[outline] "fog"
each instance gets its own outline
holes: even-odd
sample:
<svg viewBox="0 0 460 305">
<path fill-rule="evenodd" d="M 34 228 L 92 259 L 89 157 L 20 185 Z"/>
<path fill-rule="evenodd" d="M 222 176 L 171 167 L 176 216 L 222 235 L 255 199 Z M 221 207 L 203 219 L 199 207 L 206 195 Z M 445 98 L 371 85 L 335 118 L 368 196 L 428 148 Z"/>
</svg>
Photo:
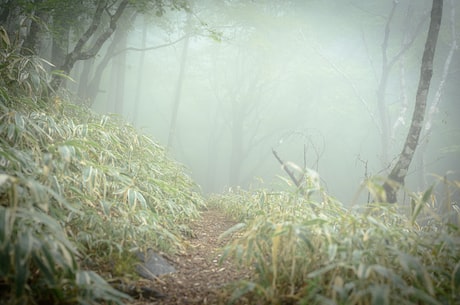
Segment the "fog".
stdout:
<svg viewBox="0 0 460 305">
<path fill-rule="evenodd" d="M 185 165 L 204 193 L 221 192 L 231 187 L 252 188 L 286 189 L 289 179 L 272 152 L 276 152 L 282 160 L 317 172 L 326 191 L 346 204 L 352 203 L 364 179 L 373 176 L 385 177 L 402 148 L 411 120 L 420 71 L 421 59 L 428 29 L 431 0 L 399 1 L 390 20 L 393 1 L 314 1 L 197 1 L 192 4 L 192 14 L 181 11 L 166 12 L 163 16 L 137 17 L 130 28 L 124 45 L 117 48 L 126 50 L 117 55 L 104 72 L 100 91 L 92 108 L 100 112 L 116 112 L 169 149 L 171 156 Z M 459 179 L 460 141 L 459 104 L 460 88 L 460 53 L 456 51 L 449 62 L 447 76 L 442 77 L 452 44 L 451 3 L 460 11 L 459 1 L 445 1 L 444 16 L 435 56 L 434 71 L 429 94 L 424 134 L 406 179 L 407 189 L 414 191 L 424 190 L 437 180 L 436 175 Z M 382 69 L 388 72 L 388 80 L 384 86 L 382 105 L 387 117 L 382 119 L 379 107 L 379 88 L 382 82 Z M 460 31 L 460 22 L 457 17 L 454 24 L 456 40 Z M 435 96 L 442 83 L 442 94 L 437 105 Z M 366 200 L 366 192 L 362 192 L 359 200 Z M 384 43 L 387 23 L 388 41 Z"/>
</svg>

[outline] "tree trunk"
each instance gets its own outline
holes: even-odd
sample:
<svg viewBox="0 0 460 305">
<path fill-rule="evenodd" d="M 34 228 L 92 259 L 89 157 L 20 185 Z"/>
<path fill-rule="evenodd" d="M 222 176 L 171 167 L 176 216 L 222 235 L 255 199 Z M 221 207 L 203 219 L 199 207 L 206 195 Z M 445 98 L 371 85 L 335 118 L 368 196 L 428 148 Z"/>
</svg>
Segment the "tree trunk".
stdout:
<svg viewBox="0 0 460 305">
<path fill-rule="evenodd" d="M 243 158 L 244 134 L 243 130 L 244 122 L 244 117 L 239 110 L 239 103 L 235 102 L 233 104 L 233 111 L 231 127 L 231 154 L 230 158 L 229 179 L 229 184 L 232 188 L 240 185 L 240 178 L 242 165 L 244 157 Z"/>
<path fill-rule="evenodd" d="M 123 108 L 125 92 L 126 68 L 126 59 L 127 55 L 125 51 L 124 53 L 118 55 L 118 60 L 114 60 L 114 64 L 116 64 L 116 84 L 115 88 L 111 89 L 115 92 L 115 99 L 113 100 L 115 113 L 122 115 L 124 107 Z M 126 47 L 127 43 L 127 33 L 125 32 L 120 43 L 120 46 Z"/>
<path fill-rule="evenodd" d="M 386 198 L 381 198 L 390 203 L 395 203 L 397 200 L 397 191 L 404 185 L 404 181 L 415 152 L 419 140 L 420 134 L 424 119 L 428 93 L 433 70 L 433 60 L 439 32 L 442 16 L 443 0 L 433 0 L 433 4 L 431 12 L 431 19 L 428 33 L 422 60 L 419 84 L 416 96 L 416 100 L 411 124 L 404 146 L 397 162 L 393 168 L 386 181 L 383 185 L 385 192 Z"/>
<path fill-rule="evenodd" d="M 43 25 L 48 23 L 50 18 L 49 13 L 44 11 L 38 11 L 34 13 L 34 18 L 31 19 L 30 27 L 27 35 L 21 49 L 22 54 L 27 55 L 40 55 L 40 39 L 43 38 Z"/>
<path fill-rule="evenodd" d="M 94 57 L 93 59 L 89 59 L 83 62 L 82 68 L 80 73 L 76 74 L 79 76 L 78 86 L 78 90 L 77 93 L 80 98 L 80 102 L 87 105 L 91 106 L 92 104 L 92 99 L 89 99 L 88 96 L 89 91 L 92 84 L 90 81 L 90 76 L 93 69 L 94 61 Z"/>
<path fill-rule="evenodd" d="M 184 79 L 184 75 L 186 62 L 189 46 L 189 42 L 190 38 L 189 31 L 191 16 L 188 12 L 187 28 L 186 29 L 187 35 L 185 39 L 183 48 L 181 56 L 179 76 L 178 77 L 174 99 L 173 104 L 173 108 L 171 116 L 171 120 L 169 129 L 168 142 L 167 147 L 169 151 L 172 148 L 174 144 L 175 135 L 176 131 L 177 119 L 181 97 L 182 90 Z"/>
<path fill-rule="evenodd" d="M 140 105 L 141 94 L 143 80 L 143 76 L 145 63 L 145 51 L 141 53 L 139 59 L 139 63 L 137 73 L 137 79 L 135 93 L 133 112 L 133 117 L 132 121 L 134 126 L 138 125 L 138 116 Z M 147 32 L 148 24 L 147 19 L 144 15 L 143 19 L 143 23 L 142 36 L 141 46 L 144 50 L 146 47 L 147 36 Z"/>
<path fill-rule="evenodd" d="M 108 38 L 113 34 L 116 29 L 118 21 L 125 10 L 130 1 L 128 0 L 122 0 L 114 14 L 110 16 L 109 26 L 96 38 L 94 43 L 90 46 L 86 46 L 88 42 L 93 35 L 95 35 L 96 31 L 101 25 L 103 13 L 107 10 L 107 0 L 102 0 L 98 2 L 98 6 L 93 17 L 92 24 L 80 38 L 71 52 L 67 54 L 65 61 L 59 68 L 64 74 L 68 75 L 77 61 L 84 60 L 94 57 L 99 51 Z M 51 85 L 56 90 L 62 85 L 63 77 L 58 76 L 53 78 Z"/>
<path fill-rule="evenodd" d="M 57 68 L 63 65 L 65 61 L 69 47 L 70 28 L 59 27 L 56 31 L 53 36 L 52 43 L 51 56 L 52 62 Z"/>
<path fill-rule="evenodd" d="M 455 28 L 456 24 L 454 0 L 449 0 L 450 6 L 447 10 L 450 15 L 450 23 L 451 39 L 449 52 L 444 62 L 444 66 L 441 79 L 431 105 L 428 110 L 428 114 L 421 137 L 423 140 L 418 146 L 419 151 L 418 166 L 417 166 L 419 174 L 419 186 L 426 189 L 427 185 L 425 171 L 426 171 L 425 156 L 428 145 L 433 129 L 433 120 L 435 115 L 439 110 L 439 106 L 441 102 L 441 98 L 444 92 L 446 83 L 449 76 L 449 72 L 453 61 L 454 55 L 458 48 L 457 37 Z"/>
<path fill-rule="evenodd" d="M 106 108 L 108 112 L 116 113 L 122 115 L 123 113 L 123 102 L 125 93 L 124 90 L 125 86 L 126 64 L 126 51 L 115 56 L 112 61 L 111 79 L 110 82 L 109 93 L 107 97 L 107 101 Z M 118 38 L 120 40 L 117 44 L 121 49 L 126 47 L 127 43 L 127 33 L 124 29 Z"/>
<path fill-rule="evenodd" d="M 117 51 L 125 46 L 122 46 L 120 49 L 119 44 L 123 42 L 122 41 L 127 39 L 128 34 L 125 29 L 119 29 L 116 30 L 112 40 L 108 47 L 106 52 L 100 61 L 98 61 L 98 64 L 92 76 L 93 77 L 87 77 L 83 82 L 86 82 L 85 86 L 86 92 L 81 92 L 80 96 L 84 99 L 89 106 L 92 106 L 97 96 L 100 91 L 100 84 L 102 79 L 102 75 L 107 67 L 111 59 L 113 59 L 115 54 L 126 56 L 126 53 L 118 53 Z"/>
</svg>

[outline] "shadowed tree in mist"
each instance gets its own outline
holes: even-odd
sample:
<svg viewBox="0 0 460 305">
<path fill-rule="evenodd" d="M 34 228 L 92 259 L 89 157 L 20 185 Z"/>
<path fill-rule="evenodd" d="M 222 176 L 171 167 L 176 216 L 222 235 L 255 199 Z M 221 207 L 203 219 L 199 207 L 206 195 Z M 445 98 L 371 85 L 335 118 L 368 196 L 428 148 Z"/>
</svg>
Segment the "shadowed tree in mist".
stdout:
<svg viewBox="0 0 460 305">
<path fill-rule="evenodd" d="M 277 72 L 271 71 L 270 65 L 254 53 L 245 48 L 239 48 L 232 64 L 218 70 L 221 78 L 213 81 L 221 83 L 214 85 L 215 95 L 221 109 L 221 115 L 229 135 L 229 146 L 228 150 L 229 156 L 229 186 L 233 187 L 242 185 L 247 178 L 243 176 L 243 168 L 250 169 L 259 166 L 258 162 L 248 165 L 248 160 L 252 152 L 269 136 L 261 133 L 264 109 L 268 107 L 271 100 L 270 94 L 277 85 L 279 78 Z M 219 133 L 222 129 L 217 126 L 212 130 Z M 214 146 L 221 145 L 217 141 Z"/>
<path fill-rule="evenodd" d="M 415 148 L 422 150 L 419 156 L 424 153 L 424 145 L 418 148 L 420 139 L 426 140 L 419 144 L 426 143 L 430 134 L 433 116 L 437 111 L 443 84 L 446 80 L 453 53 L 457 48 L 455 33 L 455 4 L 452 0 L 450 7 L 451 16 L 451 47 L 445 61 L 444 68 L 437 92 L 431 106 L 427 106 L 428 90 L 425 96 L 420 93 L 421 87 L 430 87 L 431 74 L 429 80 L 426 75 L 421 75 L 417 97 L 417 105 L 411 104 L 423 112 L 423 116 L 412 117 L 412 121 L 419 120 L 420 122 L 412 123 L 409 135 L 413 139 L 410 144 L 406 140 L 401 154 L 397 154 L 400 148 L 395 152 L 395 143 L 399 143 L 399 132 L 403 142 L 408 133 L 404 130 L 405 122 L 410 120 L 410 116 L 407 112 L 411 107 L 410 98 L 411 66 L 421 66 L 413 61 L 414 52 L 418 52 L 417 41 L 424 33 L 430 21 L 430 8 L 424 9 L 424 13 L 418 14 L 422 2 L 402 1 L 392 1 L 389 5 L 389 12 L 385 19 L 384 28 L 379 50 L 381 59 L 376 77 L 377 81 L 375 93 L 377 106 L 375 115 L 366 97 L 365 92 L 358 89 L 362 85 L 358 83 L 335 63 L 324 51 L 314 49 L 339 75 L 343 77 L 350 86 L 355 96 L 365 107 L 376 126 L 380 136 L 381 150 L 379 158 L 383 167 L 390 169 L 390 178 L 398 177 L 398 179 L 389 179 L 382 190 L 388 194 L 391 185 L 399 184 L 398 189 L 404 185 L 405 176 L 414 156 Z M 430 107 L 430 112 L 425 127 L 425 134 L 420 137 L 420 131 L 414 130 L 414 125 L 423 124 L 426 107 Z M 373 14 L 363 5 L 363 9 L 359 8 L 359 12 L 364 12 L 373 20 L 381 15 Z M 423 178 L 425 164 L 421 163 L 416 169 L 416 174 Z M 373 68 L 372 54 L 367 47 L 367 42 L 363 41 L 366 47 L 366 52 Z M 382 200 L 395 201 L 395 197 L 391 198 L 383 195 L 375 200 Z M 426 61 L 426 54 L 423 60 L 425 66 L 430 64 L 432 69 L 433 61 Z M 376 3 L 368 5 L 374 10 L 378 7 Z M 402 21 L 398 28 L 398 19 Z M 303 34 L 302 39 L 308 43 Z M 429 35 L 434 35 L 432 30 Z M 425 184 L 420 183 L 420 188 Z M 425 50 L 430 47 L 426 45 Z"/>
<path fill-rule="evenodd" d="M 190 37 L 191 15 L 189 11 L 187 14 L 187 19 L 185 29 L 186 33 L 179 64 L 180 65 L 176 87 L 174 94 L 173 105 L 170 122 L 168 139 L 167 148 L 172 149 L 175 138 L 175 136 L 177 125 L 177 121 L 181 99 L 182 92 L 182 88 L 184 83 L 185 77 L 185 71 L 187 59 L 189 48 Z"/>
<path fill-rule="evenodd" d="M 0 24 L 5 26 L 9 36 L 19 38 L 18 44 L 26 51 L 31 51 L 37 55 L 42 55 L 39 42 L 39 37 L 46 36 L 51 38 L 53 47 L 52 62 L 63 75 L 69 75 L 76 63 L 94 58 L 100 51 L 104 45 L 113 35 L 128 11 L 160 16 L 164 14 L 167 9 L 176 10 L 188 10 L 187 1 L 179 0 L 161 1 L 139 0 L 88 0 L 82 1 L 64 0 L 60 1 L 50 0 L 41 0 L 39 1 L 5 1 L 0 4 Z M 56 90 L 63 85 L 64 79 L 61 75 L 55 74 L 50 85 Z"/>
</svg>

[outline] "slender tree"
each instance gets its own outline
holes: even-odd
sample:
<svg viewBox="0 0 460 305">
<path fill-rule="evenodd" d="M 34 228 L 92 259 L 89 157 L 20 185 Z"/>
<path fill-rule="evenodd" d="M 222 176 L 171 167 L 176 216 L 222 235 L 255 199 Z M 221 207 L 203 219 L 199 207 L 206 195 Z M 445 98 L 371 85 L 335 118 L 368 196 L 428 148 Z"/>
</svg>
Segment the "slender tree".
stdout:
<svg viewBox="0 0 460 305">
<path fill-rule="evenodd" d="M 405 30 L 404 37 L 400 47 L 396 54 L 393 56 L 389 56 L 389 52 L 390 48 L 389 44 L 390 36 L 390 28 L 395 17 L 396 10 L 399 3 L 399 1 L 393 1 L 393 2 L 385 27 L 383 40 L 381 45 L 382 63 L 379 82 L 377 92 L 377 107 L 380 124 L 382 155 L 382 163 L 385 167 L 387 166 L 390 143 L 391 126 L 388 106 L 386 101 L 388 86 L 390 79 L 391 72 L 396 65 L 409 50 L 418 36 L 426 19 L 424 17 L 420 19 L 412 34 L 409 30 Z M 414 8 L 412 4 L 409 4 L 408 10 L 408 14 L 412 14 Z M 403 28 L 410 28 L 406 23 Z M 407 16 L 406 20 L 412 19 Z"/>
<path fill-rule="evenodd" d="M 441 78 L 438 85 L 436 92 L 432 101 L 428 108 L 427 117 L 422 131 L 421 140 L 418 148 L 419 154 L 418 152 L 417 168 L 420 169 L 419 180 L 419 184 L 422 188 L 426 188 L 426 174 L 425 176 L 426 166 L 425 161 L 426 153 L 434 128 L 433 124 L 435 116 L 439 111 L 439 107 L 441 103 L 448 79 L 450 76 L 451 67 L 455 61 L 454 56 L 458 49 L 456 25 L 456 12 L 454 0 L 448 0 L 449 6 L 447 13 L 450 15 L 449 21 L 450 25 L 450 35 L 451 39 L 448 54 L 445 59 Z"/>
<path fill-rule="evenodd" d="M 58 68 L 65 74 L 69 74 L 76 62 L 80 60 L 86 60 L 95 56 L 107 40 L 115 31 L 120 18 L 129 4 L 129 0 L 122 0 L 114 9 L 108 0 L 102 0 L 98 2 L 91 24 L 83 34 L 78 41 L 71 52 L 69 52 L 65 58 L 64 63 Z M 52 86 L 55 90 L 61 86 L 63 79 L 60 77 L 55 77 L 52 82 Z M 97 35 L 97 30 L 104 26 L 103 21 L 104 13 L 109 16 L 108 26 Z M 92 37 L 94 40 L 90 41 Z"/>
<path fill-rule="evenodd" d="M 185 70 L 189 48 L 190 34 L 189 32 L 190 28 L 191 15 L 189 11 L 187 14 L 186 31 L 186 37 L 184 41 L 180 62 L 180 65 L 176 88 L 174 95 L 173 106 L 169 130 L 167 149 L 172 149 L 174 142 L 176 132 L 177 122 L 178 113 L 181 100 L 182 88 L 184 83 L 185 75 Z"/>
<path fill-rule="evenodd" d="M 392 169 L 386 181 L 383 185 L 386 198 L 381 198 L 388 202 L 393 203 L 397 202 L 397 193 L 400 187 L 404 185 L 405 178 L 417 147 L 421 131 L 423 125 L 429 89 L 433 71 L 433 62 L 442 16 L 443 0 L 433 0 L 431 15 L 431 19 L 422 59 L 419 83 L 416 95 L 416 100 L 411 124 L 402 151 L 399 156 L 398 160 Z"/>
<path fill-rule="evenodd" d="M 139 61 L 137 73 L 136 77 L 137 79 L 136 85 L 134 102 L 133 109 L 133 114 L 132 123 L 136 125 L 138 120 L 138 114 L 140 110 L 140 99 L 141 101 L 140 93 L 142 88 L 143 82 L 143 68 L 145 65 L 145 52 L 142 52 L 139 57 Z M 146 48 L 147 34 L 148 23 L 144 15 L 142 29 L 141 48 L 144 49 Z"/>
</svg>

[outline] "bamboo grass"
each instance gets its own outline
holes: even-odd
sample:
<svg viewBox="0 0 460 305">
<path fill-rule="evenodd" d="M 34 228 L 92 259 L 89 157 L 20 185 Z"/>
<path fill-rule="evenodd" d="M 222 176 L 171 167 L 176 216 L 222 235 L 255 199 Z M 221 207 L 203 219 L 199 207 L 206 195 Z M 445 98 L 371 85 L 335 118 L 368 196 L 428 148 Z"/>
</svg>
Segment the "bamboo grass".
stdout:
<svg viewBox="0 0 460 305">
<path fill-rule="evenodd" d="M 376 203 L 349 210 L 323 192 L 321 202 L 313 202 L 295 192 L 275 192 L 264 190 L 246 191 L 238 190 L 211 197 L 210 204 L 225 210 L 227 214 L 241 222 L 229 231 L 235 238 L 226 246 L 223 258 L 232 258 L 245 269 L 251 269 L 255 275 L 253 281 L 242 281 L 230 287 L 230 303 L 246 299 L 249 303 L 266 304 L 460 304 L 460 279 L 459 275 L 460 253 L 460 229 L 457 222 L 449 221 L 460 215 L 458 211 L 450 210 L 448 215 L 443 215 L 438 211 L 437 217 L 431 217 L 427 223 L 423 214 L 427 211 L 433 216 L 434 209 L 428 199 L 433 197 L 433 187 L 421 194 L 412 193 L 414 208 L 406 215 L 402 206 Z M 457 183 L 449 183 L 450 188 L 457 188 Z M 419 220 L 426 223 L 420 225 Z"/>
<path fill-rule="evenodd" d="M 0 62 L 7 65 L 0 70 L 2 82 L 0 89 L 0 271 L 1 300 L 7 304 L 23 304 L 36 302 L 78 304 L 98 304 L 102 300 L 120 305 L 129 297 L 113 289 L 96 271 L 107 277 L 118 275 L 103 267 L 132 255 L 133 251 L 151 248 L 172 253 L 183 248 L 183 239 L 189 230 L 188 222 L 199 217 L 199 208 L 205 205 L 198 188 L 186 172 L 185 168 L 170 158 L 163 147 L 116 116 L 110 115 L 101 116 L 84 107 L 78 106 L 47 90 L 47 77 L 39 59 L 16 54 L 8 44 L 0 53 Z M 129 277 L 135 271 L 134 264 L 116 272 Z M 0 43 L 7 43 L 3 35 Z"/>
</svg>

